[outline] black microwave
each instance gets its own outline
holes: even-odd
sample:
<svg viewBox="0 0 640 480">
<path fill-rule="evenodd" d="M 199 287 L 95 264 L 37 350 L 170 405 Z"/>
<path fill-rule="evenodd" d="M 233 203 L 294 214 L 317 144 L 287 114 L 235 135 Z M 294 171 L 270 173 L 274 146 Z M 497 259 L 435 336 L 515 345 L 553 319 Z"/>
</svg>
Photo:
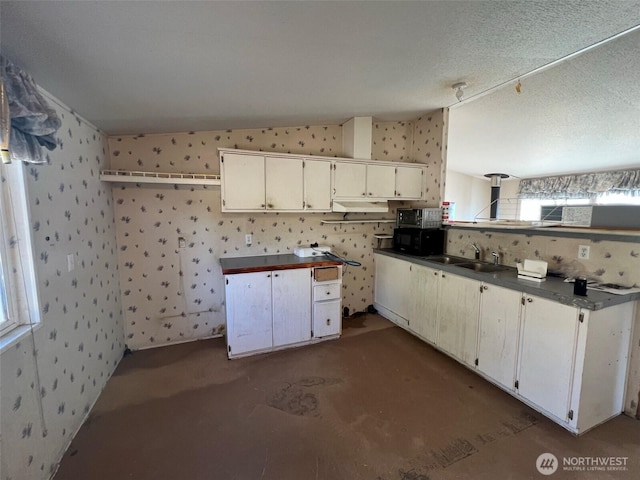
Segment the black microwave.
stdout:
<svg viewBox="0 0 640 480">
<path fill-rule="evenodd" d="M 395 228 L 393 238 L 393 248 L 394 250 L 413 255 L 425 256 L 442 254 L 444 251 L 444 230 L 440 229 Z"/>
</svg>

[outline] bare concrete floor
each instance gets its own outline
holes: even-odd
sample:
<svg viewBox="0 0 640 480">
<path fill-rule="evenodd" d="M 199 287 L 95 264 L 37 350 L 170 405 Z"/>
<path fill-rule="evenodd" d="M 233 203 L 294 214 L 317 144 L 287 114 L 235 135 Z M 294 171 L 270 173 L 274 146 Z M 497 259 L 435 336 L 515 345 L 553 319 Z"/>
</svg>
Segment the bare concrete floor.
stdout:
<svg viewBox="0 0 640 480">
<path fill-rule="evenodd" d="M 404 480 L 469 479 L 545 479 L 534 467 L 538 455 L 550 451 L 562 462 L 565 457 L 626 457 L 626 471 L 564 471 L 562 465 L 549 479 L 640 479 L 640 422 L 622 415 L 578 438 L 445 356 L 375 314 L 346 321 L 342 339 L 291 350 L 230 361 L 226 359 L 224 339 L 216 339 L 138 352 L 124 358 L 62 461 L 55 480 L 172 479 L 272 479 L 276 480 L 335 479 Z"/>
</svg>

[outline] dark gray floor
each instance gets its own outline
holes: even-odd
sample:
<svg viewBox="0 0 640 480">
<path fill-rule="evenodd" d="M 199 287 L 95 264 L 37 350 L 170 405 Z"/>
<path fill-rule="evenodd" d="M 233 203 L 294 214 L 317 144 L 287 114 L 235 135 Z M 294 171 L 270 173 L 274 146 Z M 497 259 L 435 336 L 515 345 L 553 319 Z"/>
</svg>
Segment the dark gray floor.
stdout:
<svg viewBox="0 0 640 480">
<path fill-rule="evenodd" d="M 622 415 L 578 438 L 448 358 L 375 314 L 345 321 L 343 338 L 317 345 L 230 361 L 226 359 L 224 339 L 210 340 L 138 352 L 125 357 L 63 459 L 55 480 L 150 479 L 275 479 L 279 480 L 334 479 L 406 480 L 467 479 L 635 479 L 640 477 L 640 422 Z M 628 457 L 626 471 L 563 471 L 562 467 L 549 478 L 540 474 L 534 465 L 538 455 L 553 452 L 559 460 L 575 457 Z"/>
</svg>

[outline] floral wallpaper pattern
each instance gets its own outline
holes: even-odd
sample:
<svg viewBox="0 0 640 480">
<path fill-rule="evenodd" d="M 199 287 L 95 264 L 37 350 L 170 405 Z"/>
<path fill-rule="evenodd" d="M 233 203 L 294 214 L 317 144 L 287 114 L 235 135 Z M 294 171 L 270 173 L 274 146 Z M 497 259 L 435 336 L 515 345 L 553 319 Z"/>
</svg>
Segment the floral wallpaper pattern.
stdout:
<svg viewBox="0 0 640 480">
<path fill-rule="evenodd" d="M 383 161 L 397 161 L 414 162 L 413 149 L 414 122 L 374 122 L 372 126 L 372 159 Z"/>
<path fill-rule="evenodd" d="M 435 207 L 439 206 L 442 199 L 446 164 L 445 158 L 446 152 L 442 150 L 446 135 L 445 124 L 445 113 L 442 109 L 424 115 L 418 118 L 415 122 L 415 129 L 413 137 L 413 155 L 416 162 L 426 164 L 428 168 L 426 174 L 426 189 L 425 200 L 428 206 Z"/>
<path fill-rule="evenodd" d="M 117 267 L 117 252 L 111 186 L 99 181 L 99 172 L 108 165 L 107 141 L 105 136 L 69 110 L 52 101 L 63 123 L 57 135 L 58 148 L 46 154 L 47 164 L 24 166 L 28 174 L 28 185 L 42 324 L 34 333 L 2 352 L 0 359 L 1 390 L 0 395 L 0 427 L 2 436 L 0 474 L 2 480 L 50 479 L 60 458 L 117 365 L 124 351 L 123 323 Z M 68 271 L 66 257 L 74 254 L 75 269 Z M 44 410 L 44 423 L 40 417 L 39 402 Z"/>
<path fill-rule="evenodd" d="M 223 279 L 219 263 L 220 257 L 289 253 L 297 246 L 315 242 L 330 246 L 337 254 L 362 262 L 362 267 L 347 267 L 343 278 L 343 305 L 352 313 L 363 310 L 373 302 L 373 248 L 379 245 L 374 233 L 392 234 L 393 223 L 322 225 L 320 220 L 341 219 L 342 214 L 221 213 L 220 187 L 161 186 L 128 184 L 114 187 L 119 266 L 127 348 L 138 349 L 224 334 L 225 323 Z M 342 131 L 340 126 L 332 125 L 147 135 L 110 137 L 111 169 L 205 173 L 219 173 L 218 147 L 224 147 L 328 156 L 341 156 Z M 365 214 L 355 218 L 395 218 L 395 208 L 406 205 L 394 201 L 394 209 L 387 214 Z M 391 134 L 378 130 L 373 141 L 381 145 Z M 253 234 L 253 245 L 245 246 L 246 233 Z M 410 148 L 410 141 L 403 148 Z"/>
</svg>

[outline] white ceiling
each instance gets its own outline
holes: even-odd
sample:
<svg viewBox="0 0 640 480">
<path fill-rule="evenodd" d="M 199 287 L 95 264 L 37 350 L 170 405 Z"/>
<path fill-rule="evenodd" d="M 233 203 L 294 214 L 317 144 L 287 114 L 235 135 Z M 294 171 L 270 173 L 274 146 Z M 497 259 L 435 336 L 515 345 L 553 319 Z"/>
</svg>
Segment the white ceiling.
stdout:
<svg viewBox="0 0 640 480">
<path fill-rule="evenodd" d="M 44 88 L 109 134 L 148 133 L 341 123 L 352 116 L 370 115 L 379 120 L 407 120 L 456 102 L 450 85 L 458 81 L 468 82 L 467 96 L 471 96 L 640 23 L 640 0 L 482 1 L 299 2 L 73 1 L 4 1 L 0 2 L 0 42 L 2 54 L 29 71 Z M 468 132 L 486 123 L 486 117 L 462 114 L 474 101 L 452 112 L 452 118 L 467 123 Z M 448 160 L 457 166 L 470 163 L 464 151 L 458 159 L 454 149 Z M 480 171 L 498 170 L 516 174 L 515 170 L 487 164 Z"/>
</svg>

